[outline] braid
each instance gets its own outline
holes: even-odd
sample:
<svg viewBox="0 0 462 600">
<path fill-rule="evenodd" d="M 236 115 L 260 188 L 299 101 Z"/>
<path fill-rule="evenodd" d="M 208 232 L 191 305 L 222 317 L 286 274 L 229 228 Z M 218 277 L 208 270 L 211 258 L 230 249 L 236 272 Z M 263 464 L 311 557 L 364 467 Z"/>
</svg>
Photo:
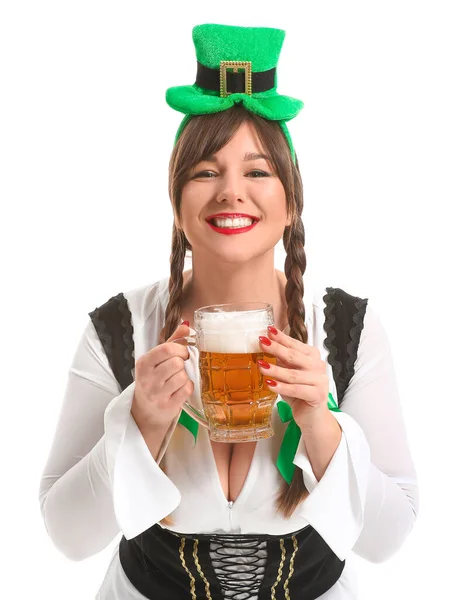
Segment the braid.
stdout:
<svg viewBox="0 0 462 600">
<path fill-rule="evenodd" d="M 286 229 L 283 237 L 284 247 L 286 251 L 285 269 L 285 273 L 287 280 L 285 291 L 285 296 L 288 309 L 288 318 L 290 329 L 289 335 L 293 338 L 306 343 L 307 341 L 307 333 L 305 323 L 305 309 L 303 299 L 304 290 L 303 277 L 306 267 L 306 256 L 304 248 L 305 240 L 305 232 L 303 222 L 299 215 L 296 215 L 295 220 L 291 227 Z"/>
<path fill-rule="evenodd" d="M 170 337 L 178 326 L 178 322 L 181 317 L 181 303 L 183 283 L 183 269 L 186 250 L 189 245 L 183 231 L 178 229 L 174 224 L 172 236 L 172 249 L 170 259 L 169 301 L 166 310 L 164 327 L 160 334 L 160 344 Z M 166 526 L 173 526 L 174 522 L 169 514 L 159 522 Z M 167 474 L 166 467 L 163 459 L 160 466 L 163 472 Z"/>
<path fill-rule="evenodd" d="M 306 257 L 304 248 L 305 234 L 303 222 L 299 214 L 296 214 L 292 225 L 285 230 L 283 238 L 284 246 L 287 254 L 285 262 L 285 273 L 287 280 L 285 291 L 290 331 L 289 336 L 307 344 L 307 332 L 305 322 L 305 309 L 303 299 L 304 290 L 303 277 L 306 267 Z M 286 518 L 290 517 L 298 504 L 308 496 L 308 492 L 304 484 L 302 470 L 296 465 L 292 481 L 289 486 L 286 482 L 279 493 L 276 503 L 277 509 L 281 511 Z"/>
<path fill-rule="evenodd" d="M 170 259 L 169 300 L 166 310 L 164 327 L 160 333 L 161 342 L 166 340 L 171 336 L 178 326 L 178 323 L 181 317 L 181 303 L 183 287 L 183 272 L 185 255 L 188 244 L 187 240 L 183 232 L 174 225 L 172 236 L 172 249 Z"/>
</svg>

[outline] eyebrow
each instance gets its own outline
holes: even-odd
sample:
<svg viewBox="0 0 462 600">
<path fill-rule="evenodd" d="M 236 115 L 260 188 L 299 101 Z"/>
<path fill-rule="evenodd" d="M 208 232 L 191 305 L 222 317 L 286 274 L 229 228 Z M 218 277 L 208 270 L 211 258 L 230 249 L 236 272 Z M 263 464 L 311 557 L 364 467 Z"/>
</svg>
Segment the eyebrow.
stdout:
<svg viewBox="0 0 462 600">
<path fill-rule="evenodd" d="M 270 158 L 268 155 L 259 153 L 250 152 L 249 154 L 249 152 L 245 154 L 243 161 L 247 162 L 248 161 L 260 159 L 266 160 L 270 163 Z M 217 161 L 216 155 L 210 155 L 203 158 L 203 161 L 213 162 L 216 163 Z"/>
</svg>

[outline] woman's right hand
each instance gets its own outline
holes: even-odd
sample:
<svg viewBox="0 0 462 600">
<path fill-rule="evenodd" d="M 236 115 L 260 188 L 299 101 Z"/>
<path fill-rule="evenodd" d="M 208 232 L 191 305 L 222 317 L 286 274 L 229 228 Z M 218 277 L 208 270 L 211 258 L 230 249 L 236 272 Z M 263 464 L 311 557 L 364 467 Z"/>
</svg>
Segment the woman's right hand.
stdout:
<svg viewBox="0 0 462 600">
<path fill-rule="evenodd" d="M 166 428 L 178 415 L 184 402 L 193 392 L 194 384 L 188 376 L 185 370 L 184 361 L 189 358 L 188 348 L 171 340 L 187 336 L 189 332 L 189 325 L 181 324 L 167 341 L 155 347 L 138 359 L 135 365 L 135 388 L 131 411 L 138 426 L 160 429 Z"/>
</svg>

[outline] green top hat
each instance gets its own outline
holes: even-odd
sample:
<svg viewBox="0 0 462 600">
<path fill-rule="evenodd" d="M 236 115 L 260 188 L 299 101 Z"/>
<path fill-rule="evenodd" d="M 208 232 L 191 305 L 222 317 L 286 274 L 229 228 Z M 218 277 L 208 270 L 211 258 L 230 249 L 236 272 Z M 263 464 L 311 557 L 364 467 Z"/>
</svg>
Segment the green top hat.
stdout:
<svg viewBox="0 0 462 600">
<path fill-rule="evenodd" d="M 226 110 L 237 103 L 242 103 L 246 109 L 266 119 L 278 121 L 286 135 L 293 158 L 295 158 L 292 142 L 285 122 L 295 117 L 303 107 L 303 101 L 291 97 L 278 94 L 276 68 L 285 35 L 283 30 L 264 27 L 244 27 L 213 24 L 204 24 L 193 27 L 192 34 L 196 52 L 197 68 L 195 84 L 172 87 L 166 90 L 166 100 L 170 107 L 186 115 L 177 131 L 175 142 L 191 116 L 214 113 Z"/>
</svg>

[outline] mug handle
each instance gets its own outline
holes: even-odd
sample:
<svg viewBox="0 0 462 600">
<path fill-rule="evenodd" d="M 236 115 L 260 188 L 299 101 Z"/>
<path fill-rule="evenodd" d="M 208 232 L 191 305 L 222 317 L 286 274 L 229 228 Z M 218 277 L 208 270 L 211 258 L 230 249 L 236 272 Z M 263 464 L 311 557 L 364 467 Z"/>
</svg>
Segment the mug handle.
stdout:
<svg viewBox="0 0 462 600">
<path fill-rule="evenodd" d="M 205 416 L 204 412 L 194 407 L 185 401 L 182 407 L 183 410 L 198 423 L 208 429 L 210 429 L 209 425 Z M 179 343 L 184 346 L 198 348 L 197 343 L 195 336 L 186 336 L 188 337 L 178 338 L 170 341 L 175 343 Z"/>
</svg>

